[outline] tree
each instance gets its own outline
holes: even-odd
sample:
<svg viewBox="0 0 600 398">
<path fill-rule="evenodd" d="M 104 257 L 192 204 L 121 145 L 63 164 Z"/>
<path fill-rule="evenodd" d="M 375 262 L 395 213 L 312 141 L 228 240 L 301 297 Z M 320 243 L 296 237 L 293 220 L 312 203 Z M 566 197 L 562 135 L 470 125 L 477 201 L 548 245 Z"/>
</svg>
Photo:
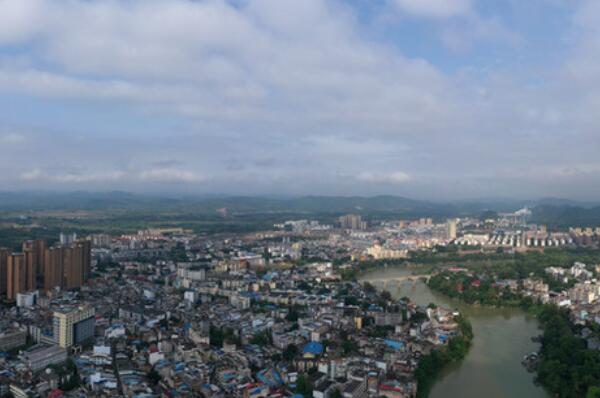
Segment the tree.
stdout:
<svg viewBox="0 0 600 398">
<path fill-rule="evenodd" d="M 290 361 L 294 359 L 298 353 L 298 349 L 295 345 L 291 344 L 286 347 L 287 348 L 283 351 L 283 355 L 282 353 L 284 359 Z"/>
<path fill-rule="evenodd" d="M 285 319 L 291 322 L 297 322 L 298 318 L 299 318 L 299 314 L 296 308 L 292 306 L 293 307 L 290 307 L 289 311 Z"/>
<path fill-rule="evenodd" d="M 338 388 L 337 388 L 333 390 L 329 396 L 331 398 L 342 398 L 343 396 L 341 392 Z"/>
<path fill-rule="evenodd" d="M 385 290 L 381 292 L 380 296 L 383 300 L 387 301 L 391 301 L 392 300 L 392 296 L 390 292 L 386 290 Z"/>
<path fill-rule="evenodd" d="M 153 368 L 147 373 L 147 377 L 151 384 L 156 385 L 160 381 L 161 377 L 159 373 Z"/>
<path fill-rule="evenodd" d="M 304 374 L 300 374 L 297 379 L 296 386 L 296 393 L 304 395 L 306 397 L 311 397 L 313 388 L 310 382 Z"/>
<path fill-rule="evenodd" d="M 375 293 L 376 291 L 376 290 L 375 286 L 368 282 L 364 282 L 363 287 L 363 288 L 366 293 Z"/>
<path fill-rule="evenodd" d="M 591 386 L 588 390 L 586 396 L 586 398 L 600 398 L 600 387 L 595 386 Z"/>
<path fill-rule="evenodd" d="M 250 341 L 251 344 L 253 344 L 261 346 L 265 346 L 271 343 L 272 339 L 271 334 L 268 330 L 257 333 L 257 334 L 254 335 Z"/>
</svg>

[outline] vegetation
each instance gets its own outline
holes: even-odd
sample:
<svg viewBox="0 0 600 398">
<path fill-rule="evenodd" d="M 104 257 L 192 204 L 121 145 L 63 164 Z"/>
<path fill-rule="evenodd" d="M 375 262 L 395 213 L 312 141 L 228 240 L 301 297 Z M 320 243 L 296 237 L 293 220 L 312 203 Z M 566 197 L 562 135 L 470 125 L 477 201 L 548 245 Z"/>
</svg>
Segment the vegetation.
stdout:
<svg viewBox="0 0 600 398">
<path fill-rule="evenodd" d="M 600 390 L 600 351 L 588 349 L 585 341 L 576 335 L 575 328 L 569 320 L 568 310 L 559 308 L 553 305 L 544 305 L 539 313 L 538 317 L 543 330 L 542 345 L 540 352 L 540 361 L 538 367 L 538 380 L 550 391 L 556 396 L 568 398 L 583 397 L 598 397 Z"/>
<path fill-rule="evenodd" d="M 221 329 L 211 326 L 209 333 L 209 339 L 212 346 L 218 347 L 222 347 L 225 342 L 231 343 L 235 343 L 236 345 L 240 345 L 240 341 L 239 337 L 235 334 L 233 330 L 229 328 L 225 328 Z"/>
<path fill-rule="evenodd" d="M 540 358 L 537 369 L 537 380 L 555 396 L 568 398 L 583 397 L 600 397 L 600 351 L 588 349 L 586 341 L 578 335 L 582 326 L 571 324 L 569 317 L 569 311 L 553 305 L 543 305 L 535 303 L 528 297 L 524 297 L 517 293 L 492 282 L 499 279 L 522 279 L 532 276 L 542 279 L 556 289 L 561 290 L 570 286 L 550 279 L 543 271 L 547 266 L 570 266 L 575 261 L 597 264 L 600 254 L 597 250 L 583 249 L 547 250 L 543 253 L 529 253 L 514 256 L 514 261 L 496 261 L 493 265 L 489 264 L 467 265 L 469 273 L 460 272 L 456 273 L 443 272 L 431 278 L 428 284 L 432 289 L 467 302 L 485 305 L 518 306 L 529 308 L 537 314 L 543 333 L 541 341 Z M 424 377 L 426 384 L 421 388 L 427 389 L 428 378 L 422 375 L 433 374 L 451 359 L 451 355 L 444 352 L 434 352 L 422 362 L 424 370 L 419 369 L 418 377 Z M 595 337 L 600 336 L 600 326 L 588 325 Z"/>
<path fill-rule="evenodd" d="M 253 344 L 261 346 L 266 346 L 272 343 L 272 337 L 270 331 L 266 330 L 265 330 L 254 335 L 250 341 L 251 344 Z"/>
<path fill-rule="evenodd" d="M 295 392 L 299 394 L 301 394 L 306 397 L 312 397 L 313 386 L 311 385 L 310 381 L 306 375 L 304 374 L 300 374 L 297 379 Z"/>
<path fill-rule="evenodd" d="M 292 360 L 298 355 L 299 351 L 296 345 L 291 344 L 289 345 L 288 345 L 284 351 L 283 350 L 282 356 L 285 360 L 290 361 Z"/>
<path fill-rule="evenodd" d="M 445 272 L 431 277 L 429 281 L 429 287 L 433 290 L 440 292 L 452 298 L 459 298 L 469 304 L 476 304 L 496 306 L 518 306 L 527 307 L 532 301 L 528 298 L 522 297 L 519 293 L 512 291 L 507 287 L 501 287 L 487 280 L 481 280 L 475 276 L 462 273 L 451 273 Z"/>
<path fill-rule="evenodd" d="M 456 318 L 459 325 L 460 334 L 450 339 L 447 345 L 439 349 L 432 350 L 430 354 L 421 357 L 415 375 L 418 387 L 417 394 L 417 398 L 426 398 L 428 395 L 437 377 L 444 368 L 451 363 L 462 360 L 466 355 L 470 347 L 473 335 L 470 323 L 465 319 L 460 316 Z"/>
</svg>

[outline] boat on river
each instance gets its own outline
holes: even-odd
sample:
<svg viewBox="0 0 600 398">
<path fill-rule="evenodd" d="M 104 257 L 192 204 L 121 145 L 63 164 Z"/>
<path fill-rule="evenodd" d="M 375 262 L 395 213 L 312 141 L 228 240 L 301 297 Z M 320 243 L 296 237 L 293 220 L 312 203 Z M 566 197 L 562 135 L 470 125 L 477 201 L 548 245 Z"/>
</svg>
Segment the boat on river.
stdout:
<svg viewBox="0 0 600 398">
<path fill-rule="evenodd" d="M 528 372 L 533 372 L 536 370 L 539 360 L 539 355 L 537 352 L 533 352 L 524 356 L 521 362 L 521 364 L 525 367 Z"/>
</svg>

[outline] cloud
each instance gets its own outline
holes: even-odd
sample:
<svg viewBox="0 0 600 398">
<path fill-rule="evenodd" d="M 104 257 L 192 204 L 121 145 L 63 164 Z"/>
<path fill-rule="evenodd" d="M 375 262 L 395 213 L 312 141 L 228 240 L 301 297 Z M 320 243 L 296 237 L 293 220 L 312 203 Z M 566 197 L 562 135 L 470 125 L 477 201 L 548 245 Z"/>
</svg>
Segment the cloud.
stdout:
<svg viewBox="0 0 600 398">
<path fill-rule="evenodd" d="M 403 184 L 411 180 L 410 176 L 406 173 L 401 171 L 394 171 L 396 172 L 387 173 L 375 172 L 377 173 L 369 172 L 360 172 L 355 176 L 356 180 L 363 182 L 374 183 L 402 184 Z"/>
<path fill-rule="evenodd" d="M 67 184 L 77 184 L 95 182 L 104 182 L 117 181 L 121 180 L 127 176 L 127 173 L 120 171 L 114 171 L 114 172 L 95 174 L 87 174 L 69 173 L 61 175 L 54 175 L 51 179 L 57 182 Z"/>
<path fill-rule="evenodd" d="M 548 16 L 547 1 L 490 3 L 479 0 L 389 0 L 364 6 L 338 0 L 167 1 L 155 0 L 0 0 L 0 102 L 7 109 L 0 121 L 0 144 L 11 149 L 0 156 L 0 180 L 16 187 L 83 187 L 152 190 L 164 183 L 179 182 L 175 189 L 190 186 L 202 192 L 287 193 L 321 192 L 359 194 L 381 192 L 438 196 L 437 189 L 458 196 L 505 190 L 517 194 L 575 192 L 585 196 L 600 179 L 577 165 L 597 158 L 600 99 L 598 7 L 594 1 L 564 2 L 567 12 Z M 555 185 L 546 182 L 546 170 L 562 170 Z M 567 180 L 574 174 L 585 182 L 578 191 Z M 538 13 L 516 13 L 516 4 L 526 4 Z M 384 27 L 377 23 L 385 12 L 388 24 Z M 538 44 L 545 39 L 551 51 Z"/>
<path fill-rule="evenodd" d="M 459 16 L 463 16 L 471 12 L 471 0 L 393 0 L 396 5 L 403 11 L 415 16 L 433 18 L 445 18 Z"/>
<path fill-rule="evenodd" d="M 49 173 L 39 168 L 35 168 L 21 173 L 20 177 L 22 181 L 33 182 L 46 182 L 70 185 L 74 185 L 94 183 L 126 182 L 137 183 L 141 182 L 162 183 L 176 183 L 181 182 L 192 183 L 203 182 L 205 178 L 190 171 L 168 168 L 154 168 L 143 171 L 125 171 L 119 170 L 104 172 L 59 172 Z"/>
<path fill-rule="evenodd" d="M 141 179 L 154 182 L 169 183 L 183 182 L 188 183 L 196 183 L 204 181 L 206 179 L 204 177 L 189 171 L 175 169 L 169 168 L 162 168 L 158 169 L 153 169 L 141 172 L 140 175 Z"/>
<path fill-rule="evenodd" d="M 8 133 L 4 134 L 0 133 L 0 143 L 9 144 L 14 144 L 23 142 L 27 139 L 24 135 L 17 133 Z"/>
<path fill-rule="evenodd" d="M 37 168 L 22 173 L 20 177 L 21 177 L 22 180 L 27 181 L 33 181 L 38 180 L 43 177 L 44 173 L 38 168 Z"/>
<path fill-rule="evenodd" d="M 0 55 L 0 91 L 15 92 L 46 98 L 116 100 L 139 107 L 177 114 L 225 131 L 244 129 L 273 131 L 285 120 L 295 120 L 293 130 L 282 132 L 288 135 L 300 130 L 317 134 L 319 129 L 328 129 L 338 133 L 349 134 L 358 128 L 367 128 L 378 134 L 396 134 L 418 129 L 429 130 L 436 124 L 442 125 L 450 116 L 450 81 L 423 59 L 410 60 L 391 46 L 364 42 L 351 12 L 340 2 L 272 0 L 253 1 L 234 6 L 227 2 L 207 0 L 198 2 L 175 0 L 167 3 L 155 0 L 125 2 L 115 1 L 35 1 L 25 8 L 18 5 L 19 0 L 6 0 L 0 4 L 0 31 L 10 29 L 5 26 L 14 9 L 19 9 L 21 34 L 6 33 L 4 37 L 14 39 L 10 44 L 30 46 L 24 62 L 14 63 Z M 40 65 L 54 65 L 45 69 Z"/>
<path fill-rule="evenodd" d="M 23 172 L 20 176 L 21 180 L 30 182 L 34 181 L 41 182 L 49 182 L 63 184 L 80 184 L 85 183 L 108 182 L 122 180 L 128 176 L 127 172 L 119 171 L 115 171 L 104 173 L 92 173 L 88 174 L 82 173 L 72 173 L 74 172 L 50 174 L 38 168 L 35 168 L 31 170 Z"/>
</svg>

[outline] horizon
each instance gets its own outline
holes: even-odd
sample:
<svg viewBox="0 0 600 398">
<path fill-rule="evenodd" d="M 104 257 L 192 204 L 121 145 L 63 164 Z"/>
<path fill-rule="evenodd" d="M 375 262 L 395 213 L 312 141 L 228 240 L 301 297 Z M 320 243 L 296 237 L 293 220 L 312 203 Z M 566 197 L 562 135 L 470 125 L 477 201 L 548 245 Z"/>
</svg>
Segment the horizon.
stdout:
<svg viewBox="0 0 600 398">
<path fill-rule="evenodd" d="M 255 195 L 263 193 L 287 195 L 400 195 L 405 197 L 462 200 L 479 197 L 558 198 L 586 201 L 600 200 L 600 164 L 595 160 L 600 122 L 594 119 L 600 96 L 599 30 L 600 4 L 590 0 L 534 0 L 529 2 L 466 0 L 379 0 L 372 2 L 329 0 L 237 0 L 109 1 L 7 0 L 0 3 L 0 105 L 5 110 L 0 117 L 0 185 L 11 190 L 124 190 L 140 193 Z"/>
<path fill-rule="evenodd" d="M 47 190 L 26 190 L 14 191 L 0 190 L 0 195 L 27 196 L 57 196 L 82 195 L 91 197 L 98 196 L 125 195 L 139 198 L 156 199 L 189 200 L 194 199 L 198 200 L 223 199 L 248 199 L 261 198 L 280 201 L 314 198 L 332 199 L 336 198 L 345 199 L 360 199 L 369 200 L 381 198 L 386 198 L 436 204 L 466 204 L 470 203 L 477 204 L 519 204 L 528 205 L 551 204 L 564 204 L 576 206 L 600 206 L 600 201 L 571 199 L 566 197 L 553 197 L 549 196 L 528 198 L 506 197 L 435 198 L 417 197 L 399 194 L 380 194 L 374 193 L 370 195 L 316 194 L 287 194 L 269 193 L 255 194 L 199 193 L 157 192 L 140 192 L 121 190 L 106 190 L 102 191 L 84 190 L 65 191 Z"/>
</svg>

